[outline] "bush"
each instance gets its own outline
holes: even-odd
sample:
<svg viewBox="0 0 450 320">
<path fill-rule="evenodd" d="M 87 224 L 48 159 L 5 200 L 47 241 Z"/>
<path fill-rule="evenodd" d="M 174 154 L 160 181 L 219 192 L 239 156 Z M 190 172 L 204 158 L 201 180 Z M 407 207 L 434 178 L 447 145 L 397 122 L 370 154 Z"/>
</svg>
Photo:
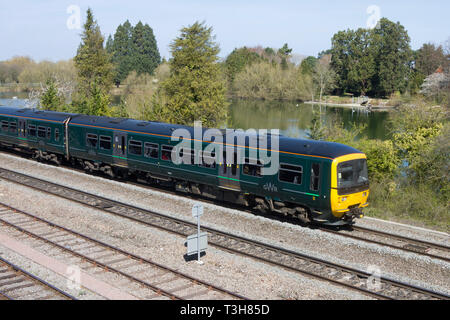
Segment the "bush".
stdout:
<svg viewBox="0 0 450 320">
<path fill-rule="evenodd" d="M 369 216 L 376 216 L 385 219 L 389 219 L 428 226 L 436 227 L 441 230 L 448 232 L 450 224 L 449 205 L 438 196 L 430 186 L 421 184 L 419 185 L 412 185 L 400 186 L 391 180 L 385 180 L 377 182 L 371 182 L 370 188 L 369 205 L 365 212 Z"/>
<path fill-rule="evenodd" d="M 362 139 L 357 142 L 355 146 L 366 154 L 367 158 L 369 176 L 371 181 L 380 181 L 386 179 L 390 179 L 394 178 L 400 163 L 400 159 L 398 157 L 392 141 L 388 140 L 385 141 L 377 140 Z"/>
<path fill-rule="evenodd" d="M 296 67 L 289 65 L 286 70 L 279 65 L 265 61 L 262 62 L 254 63 L 248 66 L 241 72 L 235 76 L 233 87 L 233 91 L 237 97 L 244 98 L 248 98 L 272 100 L 305 100 L 310 97 L 304 82 L 302 78 L 303 76 Z"/>
</svg>

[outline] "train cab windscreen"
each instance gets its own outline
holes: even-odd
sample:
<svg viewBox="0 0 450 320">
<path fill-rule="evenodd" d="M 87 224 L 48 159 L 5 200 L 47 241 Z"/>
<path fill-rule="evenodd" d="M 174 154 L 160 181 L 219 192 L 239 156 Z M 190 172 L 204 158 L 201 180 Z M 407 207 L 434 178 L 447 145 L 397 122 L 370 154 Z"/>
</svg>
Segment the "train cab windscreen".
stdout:
<svg viewBox="0 0 450 320">
<path fill-rule="evenodd" d="M 341 194 L 356 192 L 361 191 L 368 188 L 369 184 L 367 165 L 366 159 L 358 159 L 339 163 L 337 172 L 338 176 L 338 193 Z"/>
</svg>

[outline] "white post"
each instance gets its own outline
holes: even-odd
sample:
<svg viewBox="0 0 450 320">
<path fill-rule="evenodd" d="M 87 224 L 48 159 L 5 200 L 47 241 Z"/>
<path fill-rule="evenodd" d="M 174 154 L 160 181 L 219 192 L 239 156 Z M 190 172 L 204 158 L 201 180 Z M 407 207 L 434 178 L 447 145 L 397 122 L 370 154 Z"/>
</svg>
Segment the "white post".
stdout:
<svg viewBox="0 0 450 320">
<path fill-rule="evenodd" d="M 197 242 L 198 255 L 198 259 L 197 263 L 202 264 L 202 261 L 200 259 L 200 216 L 198 213 L 197 218 L 198 225 Z M 198 207 L 197 209 L 197 214 L 198 212 Z"/>
</svg>

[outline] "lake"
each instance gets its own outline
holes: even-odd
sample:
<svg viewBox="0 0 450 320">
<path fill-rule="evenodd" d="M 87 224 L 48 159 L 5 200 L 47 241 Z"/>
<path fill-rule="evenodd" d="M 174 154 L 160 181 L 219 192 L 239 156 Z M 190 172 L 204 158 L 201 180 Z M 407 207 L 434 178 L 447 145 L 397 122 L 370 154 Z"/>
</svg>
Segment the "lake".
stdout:
<svg viewBox="0 0 450 320">
<path fill-rule="evenodd" d="M 383 140 L 388 138 L 388 131 L 386 126 L 388 117 L 388 112 L 384 111 L 371 112 L 369 113 L 348 108 L 313 105 L 290 102 L 272 102 L 262 101 L 234 100 L 229 107 L 229 115 L 228 126 L 232 128 L 249 129 L 247 128 L 262 129 L 279 129 L 281 134 L 296 138 L 307 137 L 312 120 L 314 115 L 313 112 L 322 112 L 321 121 L 326 122 L 335 117 L 343 123 L 345 128 L 351 128 L 353 124 L 365 124 L 366 127 L 363 133 L 372 139 L 379 139 Z"/>
<path fill-rule="evenodd" d="M 294 102 L 272 102 L 256 100 L 235 100 L 230 103 L 228 115 L 229 115 L 227 127 L 246 130 L 250 128 L 259 129 L 279 129 L 281 134 L 296 138 L 307 137 L 313 116 L 314 111 L 322 111 L 321 121 L 326 122 L 335 117 L 341 121 L 347 129 L 353 125 L 361 123 L 366 125 L 364 134 L 373 139 L 380 139 L 385 140 L 388 136 L 388 131 L 386 126 L 388 117 L 388 112 L 378 111 L 369 113 L 348 108 L 303 104 Z M 33 106 L 34 104 L 27 100 L 27 93 L 4 93 L 0 92 L 0 105 L 5 105 L 17 107 L 23 107 L 24 105 Z"/>
</svg>

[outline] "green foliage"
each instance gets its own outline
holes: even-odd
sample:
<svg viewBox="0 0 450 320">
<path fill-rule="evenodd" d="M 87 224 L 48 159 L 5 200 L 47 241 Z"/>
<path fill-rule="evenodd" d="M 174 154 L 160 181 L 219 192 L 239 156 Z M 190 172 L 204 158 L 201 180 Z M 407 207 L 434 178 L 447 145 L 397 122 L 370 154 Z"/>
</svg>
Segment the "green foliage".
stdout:
<svg viewBox="0 0 450 320">
<path fill-rule="evenodd" d="M 47 81 L 46 86 L 47 87 L 43 94 L 41 95 L 40 100 L 40 105 L 42 109 L 47 110 L 55 111 L 59 111 L 64 102 L 63 98 L 59 95 L 58 90 L 53 79 L 49 78 Z"/>
<path fill-rule="evenodd" d="M 226 74 L 231 87 L 233 83 L 236 75 L 237 74 L 244 70 L 245 67 L 250 65 L 255 62 L 261 60 L 261 57 L 257 53 L 250 51 L 248 48 L 244 47 L 238 49 L 234 49 L 233 52 L 228 55 L 225 61 Z"/>
<path fill-rule="evenodd" d="M 391 179 L 380 181 L 371 181 L 370 187 L 369 206 L 365 211 L 366 215 L 379 217 L 384 219 L 395 220 L 405 223 L 433 227 L 449 233 L 450 219 L 448 201 L 443 200 L 432 187 L 427 184 L 400 185 Z"/>
<path fill-rule="evenodd" d="M 104 39 L 101 33 L 100 28 L 94 18 L 91 9 L 88 9 L 87 14 L 87 19 L 84 25 L 84 30 L 81 36 L 82 40 L 78 49 L 77 54 L 74 59 L 75 66 L 77 70 L 78 82 L 77 93 L 81 96 L 90 98 L 91 92 L 96 91 L 91 87 L 94 85 L 105 92 L 109 92 L 110 87 L 112 83 L 113 71 L 113 66 L 110 60 L 110 55 L 108 54 L 103 46 Z"/>
<path fill-rule="evenodd" d="M 391 112 L 389 125 L 392 129 L 392 139 L 383 141 L 360 138 L 363 127 L 353 127 L 349 129 L 345 129 L 342 124 L 335 119 L 328 119 L 323 121 L 324 114 L 316 113 L 313 119 L 310 136 L 315 139 L 319 139 L 346 144 L 364 152 L 367 157 L 371 193 L 369 199 L 370 205 L 365 214 L 391 219 L 431 225 L 448 231 L 450 224 L 449 206 L 450 194 L 450 126 L 446 109 L 441 107 L 431 106 L 425 102 L 417 99 L 411 104 L 401 104 L 396 111 Z"/>
<path fill-rule="evenodd" d="M 414 54 L 416 55 L 415 62 L 415 69 L 426 77 L 436 72 L 438 68 L 445 69 L 450 63 L 446 55 L 442 46 L 437 46 L 430 43 L 426 43 Z"/>
<path fill-rule="evenodd" d="M 9 60 L 0 62 L 0 83 L 19 83 L 19 77 L 21 73 L 25 70 L 31 65 L 35 63 L 31 58 L 27 57 L 15 57 Z"/>
<path fill-rule="evenodd" d="M 157 46 L 156 40 L 151 27 L 147 24 L 143 24 L 139 22 L 134 28 L 132 34 L 133 51 L 131 54 L 133 58 L 134 69 L 138 74 L 147 73 L 152 74 L 157 67 L 161 61 L 161 58 Z"/>
<path fill-rule="evenodd" d="M 420 101 L 413 105 L 401 105 L 398 109 L 391 117 L 389 123 L 392 129 L 393 140 L 401 158 L 411 163 L 413 159 L 432 143 L 434 138 L 440 134 L 443 127 L 442 121 L 445 119 L 445 110 L 442 108 L 429 106 L 424 102 Z"/>
<path fill-rule="evenodd" d="M 108 93 L 112 84 L 113 72 L 113 67 L 110 56 L 103 46 L 104 39 L 101 33 L 100 28 L 94 18 L 91 9 L 87 10 L 87 19 L 85 24 L 81 42 L 74 60 L 78 78 L 77 91 L 72 105 L 76 112 L 93 115 L 109 115 L 109 108 L 110 98 Z"/>
<path fill-rule="evenodd" d="M 312 56 L 309 56 L 303 60 L 302 61 L 300 66 L 300 70 L 302 74 L 306 74 L 311 75 L 313 74 L 318 59 Z"/>
<path fill-rule="evenodd" d="M 139 75 L 133 70 L 123 83 L 124 91 L 120 107 L 130 118 L 143 120 L 150 117 L 148 110 L 152 110 L 152 96 L 156 93 L 157 87 L 153 77 L 146 73 Z"/>
<path fill-rule="evenodd" d="M 407 80 L 410 76 L 411 66 L 413 56 L 410 46 L 410 39 L 406 30 L 400 23 L 394 23 L 383 17 L 380 21 L 380 27 L 373 29 L 374 44 L 376 54 L 375 58 L 376 68 L 376 76 L 374 82 L 374 86 L 377 93 L 382 96 L 387 96 L 391 93 L 397 90 L 404 91 L 407 86 Z"/>
<path fill-rule="evenodd" d="M 310 79 L 304 76 L 293 65 L 285 70 L 278 64 L 273 64 L 267 61 L 261 61 L 248 66 L 240 73 L 236 77 L 234 83 L 234 92 L 237 97 L 262 99 L 271 100 L 304 100 L 310 97 L 307 87 L 307 83 Z"/>
<path fill-rule="evenodd" d="M 352 145 L 366 154 L 367 158 L 369 176 L 371 181 L 381 181 L 387 179 L 392 179 L 398 171 L 400 160 L 391 140 L 382 141 L 380 140 L 372 140 L 363 138 Z"/>
<path fill-rule="evenodd" d="M 413 177 L 417 184 L 428 184 L 433 188 L 435 193 L 440 194 L 446 201 L 450 201 L 450 159 L 449 155 L 450 151 L 450 124 L 447 122 L 441 132 L 432 142 L 422 149 L 421 153 L 416 155 L 412 160 L 410 167 L 410 174 L 413 173 Z"/>
<path fill-rule="evenodd" d="M 377 96 L 387 96 L 396 90 L 405 91 L 407 87 L 411 72 L 412 52 L 410 45 L 410 39 L 404 27 L 398 23 L 394 23 L 383 17 L 379 22 L 380 26 L 370 30 L 364 29 L 341 31 L 335 34 L 332 39 L 332 65 L 338 76 L 338 85 L 341 91 L 364 95 L 369 94 Z"/>
<path fill-rule="evenodd" d="M 128 20 L 122 25 L 122 24 L 118 26 L 114 35 L 115 38 L 109 37 L 107 42 L 106 49 L 111 56 L 115 67 L 114 83 L 119 83 L 124 80 L 133 68 L 133 44 L 132 40 L 133 28 Z"/>
<path fill-rule="evenodd" d="M 311 126 L 309 128 L 310 133 L 309 134 L 310 138 L 316 140 L 322 140 L 350 145 L 354 145 L 357 138 L 362 133 L 365 128 L 365 125 L 358 124 L 353 124 L 350 129 L 345 128 L 343 122 L 340 121 L 337 116 L 331 116 L 325 121 L 326 114 L 322 111 L 314 110 L 313 113 L 313 118 L 311 122 Z"/>
<path fill-rule="evenodd" d="M 94 84 L 90 87 L 90 91 L 88 95 L 80 98 L 72 103 L 71 111 L 77 113 L 92 115 L 101 116 L 111 116 L 111 110 L 109 106 L 111 105 L 110 97 L 99 85 Z"/>
<path fill-rule="evenodd" d="M 147 117 L 151 120 L 167 121 L 171 123 L 188 124 L 192 125 L 194 121 L 202 121 L 204 126 L 219 126 L 226 120 L 227 104 L 225 97 L 225 87 L 218 62 L 219 47 L 214 41 L 212 35 L 212 28 L 206 26 L 202 23 L 197 22 L 192 25 L 181 30 L 181 35 L 174 40 L 170 45 L 172 56 L 170 63 L 170 77 L 163 82 L 153 100 L 152 110 L 147 110 Z"/>
</svg>

